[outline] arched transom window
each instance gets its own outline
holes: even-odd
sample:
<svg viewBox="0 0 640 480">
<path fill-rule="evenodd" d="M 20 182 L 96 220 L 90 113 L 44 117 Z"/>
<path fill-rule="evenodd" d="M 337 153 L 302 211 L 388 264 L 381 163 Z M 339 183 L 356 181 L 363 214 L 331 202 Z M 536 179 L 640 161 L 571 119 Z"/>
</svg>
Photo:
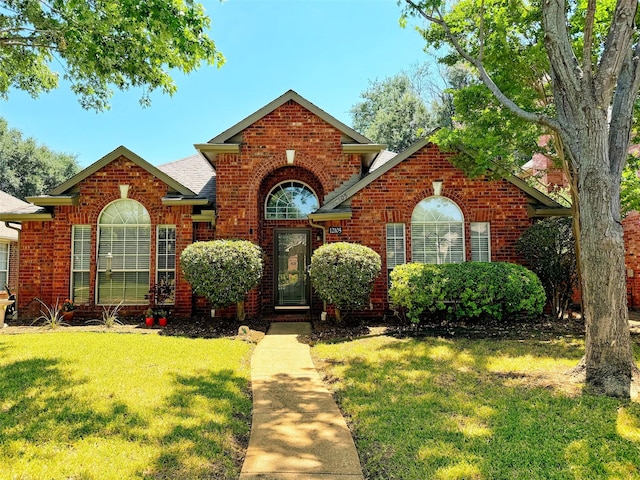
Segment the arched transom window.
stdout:
<svg viewBox="0 0 640 480">
<path fill-rule="evenodd" d="M 280 219 L 302 219 L 307 217 L 307 215 L 318 209 L 319 205 L 318 197 L 308 185 L 297 181 L 286 181 L 275 186 L 268 195 L 265 204 L 265 218 L 269 220 Z"/>
<path fill-rule="evenodd" d="M 445 197 L 435 196 L 423 200 L 416 206 L 412 215 L 411 224 L 412 262 L 437 264 L 448 263 L 459 263 L 465 261 L 464 248 L 464 215 L 456 203 Z"/>
<path fill-rule="evenodd" d="M 109 204 L 102 212 L 98 221 L 98 273 L 97 304 L 145 304 L 149 301 L 144 297 L 149 294 L 150 280 L 150 257 L 151 223 L 149 214 L 143 205 L 132 199 L 120 199 Z"/>
</svg>

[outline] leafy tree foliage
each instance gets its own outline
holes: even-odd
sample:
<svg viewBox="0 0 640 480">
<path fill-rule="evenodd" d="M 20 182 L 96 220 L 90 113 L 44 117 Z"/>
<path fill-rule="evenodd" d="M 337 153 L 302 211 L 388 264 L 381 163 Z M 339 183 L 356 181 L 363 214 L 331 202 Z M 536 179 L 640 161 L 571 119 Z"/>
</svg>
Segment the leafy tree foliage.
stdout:
<svg viewBox="0 0 640 480">
<path fill-rule="evenodd" d="M 183 250 L 180 259 L 181 267 L 186 280 L 190 283 L 194 292 L 207 298 L 215 309 L 237 304 L 238 318 L 241 322 L 245 318 L 244 307 L 244 300 L 248 292 L 259 284 L 263 271 L 262 251 L 260 247 L 248 241 L 242 240 L 217 240 L 213 241 L 193 243 Z"/>
<path fill-rule="evenodd" d="M 0 190 L 23 200 L 27 197 L 43 194 L 69 178 L 78 172 L 78 166 L 75 156 L 54 152 L 45 146 L 39 144 L 32 138 L 24 138 L 19 130 L 10 128 L 5 120 L 0 117 Z"/>
<path fill-rule="evenodd" d="M 391 273 L 390 298 L 394 306 L 402 308 L 412 323 L 419 323 L 422 315 L 429 312 L 445 312 L 452 318 L 463 320 L 486 318 L 508 321 L 513 321 L 517 316 L 541 314 L 545 303 L 545 293 L 540 280 L 534 273 L 520 265 L 496 262 L 491 263 L 468 262 L 459 264 L 423 264 L 413 263 L 396 266 Z"/>
<path fill-rule="evenodd" d="M 543 132 L 553 135 L 552 152 L 557 155 L 571 182 L 581 273 L 583 306 L 586 323 L 586 353 L 584 362 L 587 385 L 590 390 L 608 395 L 628 398 L 634 365 L 629 332 L 625 280 L 624 247 L 620 217 L 621 178 L 627 157 L 640 86 L 640 44 L 636 21 L 638 0 L 550 0 L 529 2 L 520 0 L 462 0 L 454 3 L 441 0 L 404 0 L 405 13 L 427 21 L 427 27 L 419 29 L 428 43 L 447 52 L 441 59 L 450 63 L 463 61 L 471 66 L 490 95 L 479 95 L 484 101 L 474 109 L 475 118 L 457 118 L 460 128 L 441 133 L 435 141 L 458 147 L 471 168 L 481 169 L 496 160 L 508 160 L 507 168 L 521 156 L 523 142 L 529 135 L 533 143 Z M 528 127 L 526 121 L 535 125 L 525 137 L 518 139 L 519 131 Z M 514 141 L 512 146 L 501 152 L 502 144 Z M 492 135 L 506 124 L 513 127 Z"/>
<path fill-rule="evenodd" d="M 556 318 L 560 319 L 567 311 L 578 282 L 578 278 L 575 245 L 570 218 L 549 218 L 537 222 L 524 232 L 517 242 L 516 246 L 519 254 L 523 256 L 531 270 L 537 274 L 546 290 L 547 300 Z"/>
<path fill-rule="evenodd" d="M 221 65 L 225 60 L 206 33 L 211 23 L 201 4 L 190 0 L 74 0 L 54 0 L 47 2 L 36 0 L 1 0 L 0 5 L 0 95 L 6 98 L 11 88 L 22 89 L 34 97 L 56 88 L 61 74 L 53 68 L 59 62 L 63 78 L 69 80 L 83 107 L 99 110 L 105 109 L 112 94 L 111 85 L 123 91 L 131 87 L 144 87 L 141 104 L 148 104 L 150 92 L 158 88 L 164 93 L 172 94 L 177 89 L 168 71 L 173 70 L 189 73 L 203 63 Z"/>
<path fill-rule="evenodd" d="M 345 242 L 336 242 L 320 246 L 313 254 L 309 272 L 312 285 L 322 300 L 336 307 L 336 317 L 339 322 L 341 318 L 341 311 L 360 309 L 369 304 L 371 293 L 375 279 L 379 276 L 381 268 L 381 260 L 379 254 L 368 247 L 362 245 Z"/>
<path fill-rule="evenodd" d="M 362 101 L 355 104 L 350 111 L 352 119 L 353 128 L 375 142 L 387 144 L 387 148 L 392 151 L 400 152 L 425 135 L 430 131 L 434 123 L 421 96 L 407 74 L 402 73 L 382 81 L 370 82 L 369 88 L 361 94 Z"/>
</svg>

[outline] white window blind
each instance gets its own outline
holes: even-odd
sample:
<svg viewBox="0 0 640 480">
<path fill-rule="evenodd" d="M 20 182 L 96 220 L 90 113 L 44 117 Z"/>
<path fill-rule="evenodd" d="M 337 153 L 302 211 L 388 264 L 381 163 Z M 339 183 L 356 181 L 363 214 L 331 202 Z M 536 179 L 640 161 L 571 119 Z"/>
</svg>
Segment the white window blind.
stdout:
<svg viewBox="0 0 640 480">
<path fill-rule="evenodd" d="M 73 225 L 72 230 L 72 240 L 71 287 L 71 297 L 76 304 L 85 304 L 89 302 L 90 273 L 91 255 L 90 249 L 91 243 L 91 225 Z"/>
<path fill-rule="evenodd" d="M 390 273 L 395 267 L 406 263 L 406 248 L 405 225 L 401 223 L 386 224 L 386 252 L 387 274 L 387 279 L 388 287 L 391 287 Z"/>
<path fill-rule="evenodd" d="M 489 222 L 473 222 L 470 224 L 471 230 L 471 247 L 472 261 L 483 262 L 491 262 L 490 237 L 490 226 Z"/>
</svg>

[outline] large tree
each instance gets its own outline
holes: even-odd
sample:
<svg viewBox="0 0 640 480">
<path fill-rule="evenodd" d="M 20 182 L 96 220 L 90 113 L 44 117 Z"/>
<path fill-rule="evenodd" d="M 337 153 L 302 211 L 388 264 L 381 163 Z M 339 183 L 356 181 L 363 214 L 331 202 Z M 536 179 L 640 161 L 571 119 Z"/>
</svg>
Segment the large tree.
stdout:
<svg viewBox="0 0 640 480">
<path fill-rule="evenodd" d="M 32 138 L 24 138 L 19 130 L 10 128 L 5 120 L 0 117 L 0 190 L 23 200 L 27 197 L 42 194 L 69 178 L 78 172 L 78 165 L 74 156 L 66 154 L 54 152 L 47 147 L 39 144 Z"/>
<path fill-rule="evenodd" d="M 629 332 L 625 278 L 624 247 L 620 217 L 620 187 L 631 136 L 633 112 L 640 85 L 640 46 L 635 22 L 638 0 L 595 0 L 575 1 L 555 0 L 529 1 L 465 0 L 453 3 L 437 0 L 419 1 L 405 0 L 406 13 L 426 19 L 429 27 L 421 31 L 428 42 L 451 47 L 453 52 L 474 67 L 486 91 L 491 93 L 495 110 L 508 113 L 509 118 L 537 125 L 554 136 L 556 151 L 571 179 L 575 208 L 574 216 L 578 233 L 583 303 L 586 326 L 585 366 L 587 386 L 593 391 L 628 399 L 634 365 Z M 507 56 L 509 67 L 495 60 L 497 51 Z M 537 59 L 530 65 L 522 62 L 527 57 Z M 460 146 L 464 149 L 464 138 L 459 138 Z M 471 156 L 483 153 L 471 149 Z"/>
<path fill-rule="evenodd" d="M 399 152 L 427 134 L 434 127 L 434 122 L 416 85 L 406 73 L 401 73 L 381 81 L 371 81 L 367 90 L 361 93 L 362 100 L 354 105 L 350 110 L 353 128 L 360 132 L 375 142 L 387 144 L 387 148 L 392 151 Z"/>
<path fill-rule="evenodd" d="M 158 88 L 164 93 L 171 94 L 177 89 L 170 75 L 170 69 L 190 73 L 202 63 L 221 65 L 225 60 L 207 34 L 211 22 L 201 4 L 190 0 L 54 0 L 47 2 L 40 0 L 0 0 L 0 96 L 6 97 L 11 88 L 23 90 L 35 97 L 57 87 L 60 76 L 71 82 L 71 86 L 83 107 L 101 110 L 108 108 L 113 87 L 123 90 L 133 87 L 143 87 L 141 103 L 148 104 L 150 92 Z"/>
</svg>

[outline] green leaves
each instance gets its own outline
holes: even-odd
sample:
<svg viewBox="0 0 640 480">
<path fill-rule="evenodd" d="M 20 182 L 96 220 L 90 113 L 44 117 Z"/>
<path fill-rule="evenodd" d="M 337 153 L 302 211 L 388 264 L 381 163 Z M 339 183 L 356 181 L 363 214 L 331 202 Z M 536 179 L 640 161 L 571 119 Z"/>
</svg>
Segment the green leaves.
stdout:
<svg viewBox="0 0 640 480">
<path fill-rule="evenodd" d="M 392 304 L 405 310 L 408 318 L 415 323 L 419 323 L 421 316 L 427 312 L 445 311 L 456 319 L 470 319 L 482 317 L 490 317 L 498 320 L 519 315 L 533 315 L 541 313 L 545 302 L 545 294 L 540 281 L 534 273 L 519 265 L 507 263 L 486 263 L 466 262 L 468 263 L 433 265 L 412 263 L 398 266 L 391 272 L 391 286 L 389 293 Z"/>
<path fill-rule="evenodd" d="M 143 2 L 136 0 L 103 0 L 96 2 L 85 0 L 57 0 L 50 4 L 33 0 L 6 0 L 0 2 L 0 67 L 0 95 L 6 97 L 11 88 L 18 88 L 35 97 L 58 86 L 59 73 L 53 71 L 52 59 L 57 58 L 63 61 L 63 78 L 72 82 L 72 88 L 84 108 L 100 110 L 108 109 L 113 87 L 123 90 L 133 87 L 142 87 L 145 91 L 141 99 L 142 104 L 149 102 L 149 93 L 157 89 L 170 95 L 177 89 L 169 73 L 173 68 L 185 73 L 191 73 L 203 63 L 221 66 L 225 58 L 216 50 L 215 43 L 206 34 L 210 27 L 210 21 L 201 4 L 188 0 L 151 0 Z"/>
<path fill-rule="evenodd" d="M 263 269 L 262 250 L 256 245 L 248 241 L 240 240 L 218 240 L 207 242 L 197 242 L 190 245 L 182 252 L 180 259 L 181 266 L 186 279 L 191 285 L 195 293 L 206 297 L 211 303 L 214 308 L 219 308 L 243 301 L 247 293 L 258 284 L 262 276 Z"/>
<path fill-rule="evenodd" d="M 320 246 L 313 254 L 309 273 L 313 287 L 323 301 L 333 305 L 340 310 L 356 310 L 368 305 L 370 296 L 374 281 L 380 275 L 381 263 L 380 256 L 374 251 L 366 246 L 344 242 L 337 242 Z"/>
<path fill-rule="evenodd" d="M 32 138 L 24 139 L 19 130 L 9 128 L 8 123 L 0 117 L 0 190 L 21 199 L 45 193 L 77 173 L 79 168 L 74 156 L 60 153 L 53 152 L 45 146 L 40 145 Z"/>
</svg>

